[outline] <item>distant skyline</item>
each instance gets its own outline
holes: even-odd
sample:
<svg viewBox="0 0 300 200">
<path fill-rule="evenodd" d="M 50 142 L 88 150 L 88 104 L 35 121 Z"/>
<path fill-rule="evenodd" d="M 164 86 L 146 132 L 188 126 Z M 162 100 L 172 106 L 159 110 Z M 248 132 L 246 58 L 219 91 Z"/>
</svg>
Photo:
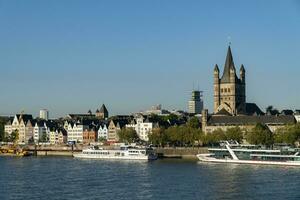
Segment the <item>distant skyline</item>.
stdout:
<svg viewBox="0 0 300 200">
<path fill-rule="evenodd" d="M 36 0 L 19 1 L 15 0 L 0 0 L 0 83 L 2 90 L 0 97 L 0 115 L 19 113 L 22 109 L 37 116 L 40 109 L 49 109 L 50 118 L 64 116 L 68 113 L 86 113 L 90 108 L 93 112 L 104 103 L 111 114 L 126 114 L 150 108 L 152 105 L 161 104 L 163 108 L 187 110 L 188 104 L 193 87 L 204 91 L 204 107 L 213 112 L 213 66 L 218 63 L 222 74 L 227 48 L 230 41 L 236 69 L 243 63 L 246 70 L 246 102 L 255 102 L 263 111 L 269 104 L 279 109 L 300 109 L 299 79 L 300 69 L 300 1 L 294 0 L 282 1 L 278 0 L 270 1 L 240 1 L 236 0 L 222 1 L 184 1 L 180 0 L 158 1 L 122 0 L 101 1 L 91 0 L 87 1 L 79 0 L 40 1 Z"/>
</svg>

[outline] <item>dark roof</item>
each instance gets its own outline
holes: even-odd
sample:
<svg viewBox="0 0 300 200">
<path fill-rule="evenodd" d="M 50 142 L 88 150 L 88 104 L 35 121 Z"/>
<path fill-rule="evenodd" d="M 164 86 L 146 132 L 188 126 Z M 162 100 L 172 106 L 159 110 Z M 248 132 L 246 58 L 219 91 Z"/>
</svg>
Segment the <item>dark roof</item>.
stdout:
<svg viewBox="0 0 300 200">
<path fill-rule="evenodd" d="M 236 70 L 235 69 L 234 63 L 233 59 L 230 46 L 228 46 L 228 49 L 225 63 L 224 68 L 223 74 L 221 79 L 221 83 L 229 83 L 230 81 L 230 69 Z M 236 75 L 235 73 L 235 79 L 238 80 L 237 76 Z"/>
<path fill-rule="evenodd" d="M 59 128 L 58 131 L 62 133 L 63 136 L 67 136 L 67 131 L 63 128 Z"/>
<path fill-rule="evenodd" d="M 103 104 L 101 107 L 99 112 L 102 113 L 108 113 L 108 111 L 105 105 Z"/>
<path fill-rule="evenodd" d="M 275 116 L 269 115 L 255 116 L 244 115 L 236 116 L 221 116 L 213 115 L 208 117 L 208 124 L 213 125 L 254 125 L 258 123 L 267 124 L 290 124 L 295 123 L 295 119 L 294 116 L 290 115 L 283 115 Z"/>
<path fill-rule="evenodd" d="M 33 125 L 34 127 L 36 123 L 39 127 L 45 126 L 44 125 L 44 124 L 46 121 L 47 120 L 39 119 L 35 121 Z"/>
<path fill-rule="evenodd" d="M 281 115 L 293 115 L 294 114 L 293 110 L 286 109 L 281 111 Z"/>
<path fill-rule="evenodd" d="M 20 121 L 22 118 L 25 124 L 26 124 L 28 120 L 32 120 L 33 119 L 32 115 L 28 114 L 18 114 L 16 115 L 19 121 Z"/>
<path fill-rule="evenodd" d="M 58 125 L 55 121 L 49 120 L 45 122 L 47 127 L 52 131 L 57 129 L 58 127 Z"/>
<path fill-rule="evenodd" d="M 223 108 L 224 109 L 221 109 L 218 113 L 217 111 L 216 115 L 231 115 L 228 111 Z"/>
<path fill-rule="evenodd" d="M 249 115 L 264 115 L 264 114 L 258 106 L 254 103 L 246 103 L 246 114 Z"/>
<path fill-rule="evenodd" d="M 241 71 L 245 72 L 245 69 L 243 64 L 242 63 L 240 70 Z"/>
<path fill-rule="evenodd" d="M 68 117 L 72 119 L 78 119 L 91 118 L 95 118 L 95 115 L 93 114 L 68 114 Z"/>
<path fill-rule="evenodd" d="M 116 127 L 119 126 L 121 128 L 123 128 L 125 125 L 130 123 L 130 120 L 128 119 L 120 119 L 117 118 L 109 120 L 112 121 Z"/>
<path fill-rule="evenodd" d="M 217 64 L 216 64 L 214 68 L 214 72 L 215 71 L 219 72 L 219 68 Z"/>
</svg>

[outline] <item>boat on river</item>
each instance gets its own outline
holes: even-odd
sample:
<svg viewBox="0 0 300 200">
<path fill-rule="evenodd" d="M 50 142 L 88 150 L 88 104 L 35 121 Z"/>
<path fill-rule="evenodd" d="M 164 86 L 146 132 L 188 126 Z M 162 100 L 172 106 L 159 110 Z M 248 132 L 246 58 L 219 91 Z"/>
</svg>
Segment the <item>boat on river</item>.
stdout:
<svg viewBox="0 0 300 200">
<path fill-rule="evenodd" d="M 225 141 L 220 143 L 220 147 L 216 148 L 208 148 L 209 153 L 203 154 L 198 154 L 197 156 L 200 161 L 204 162 L 225 163 L 248 164 L 278 165 L 295 166 L 300 166 L 300 152 L 298 148 L 290 148 L 270 149 L 266 149 L 260 148 L 255 145 L 241 145 L 236 142 Z"/>
<path fill-rule="evenodd" d="M 89 148 L 82 150 L 82 152 L 73 154 L 73 157 L 78 158 L 98 159 L 119 160 L 155 160 L 157 159 L 157 155 L 150 149 L 144 148 L 137 148 L 129 146 L 121 146 L 119 149 L 115 150 L 108 150 L 94 146 L 90 146 Z"/>
</svg>

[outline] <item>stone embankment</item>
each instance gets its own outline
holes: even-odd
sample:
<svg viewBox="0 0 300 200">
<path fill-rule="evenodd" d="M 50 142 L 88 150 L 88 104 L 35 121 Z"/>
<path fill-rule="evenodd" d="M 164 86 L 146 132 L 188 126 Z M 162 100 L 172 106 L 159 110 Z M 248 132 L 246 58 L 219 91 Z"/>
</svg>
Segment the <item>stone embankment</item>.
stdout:
<svg viewBox="0 0 300 200">
<path fill-rule="evenodd" d="M 193 159 L 197 159 L 196 155 L 200 153 L 206 153 L 208 152 L 207 148 L 203 147 L 192 148 L 180 147 L 173 148 L 169 147 L 164 147 L 166 148 L 156 148 L 155 151 L 161 158 L 174 158 Z"/>
<path fill-rule="evenodd" d="M 76 144 L 78 145 L 76 145 L 72 146 L 60 145 L 30 145 L 22 148 L 23 150 L 28 151 L 33 153 L 33 155 L 42 156 L 72 156 L 74 152 L 80 152 L 85 146 Z M 188 147 L 190 148 L 182 147 L 166 147 L 164 148 L 154 148 L 154 152 L 158 154 L 160 159 L 161 158 L 172 158 L 193 159 L 197 159 L 196 155 L 200 153 L 208 153 L 207 148 L 203 147 L 194 147 L 196 148 Z M 107 149 L 113 149 L 116 147 L 112 146 L 105 146 L 102 148 Z M 5 149 L 9 149 L 12 147 L 5 147 L 3 146 L 0 148 Z"/>
</svg>

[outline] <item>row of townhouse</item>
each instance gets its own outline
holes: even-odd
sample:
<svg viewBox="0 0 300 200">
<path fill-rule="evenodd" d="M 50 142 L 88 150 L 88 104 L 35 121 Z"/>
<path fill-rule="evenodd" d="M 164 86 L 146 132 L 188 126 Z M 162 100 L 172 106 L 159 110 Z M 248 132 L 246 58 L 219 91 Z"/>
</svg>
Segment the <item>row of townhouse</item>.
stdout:
<svg viewBox="0 0 300 200">
<path fill-rule="evenodd" d="M 32 117 L 32 115 L 24 114 L 19 114 L 17 115 L 16 115 L 5 124 L 4 130 L 6 135 L 9 136 L 15 131 L 17 131 L 19 136 L 17 142 L 20 143 L 28 143 L 29 140 L 33 139 L 34 125 L 34 121 Z"/>
<path fill-rule="evenodd" d="M 184 124 L 187 122 L 183 119 L 163 120 L 160 118 L 155 117 L 147 115 L 137 114 L 136 114 L 129 124 L 126 125 L 126 128 L 133 128 L 137 133 L 137 134 L 141 140 L 145 141 L 149 141 L 149 135 L 152 133 L 153 129 L 159 128 L 162 127 L 167 128 L 171 126 L 175 126 Z"/>
<path fill-rule="evenodd" d="M 39 120 L 33 119 L 32 115 L 26 114 L 17 114 L 11 119 L 7 122 L 4 128 L 5 134 L 9 137 L 14 131 L 18 131 L 18 137 L 19 135 L 17 143 L 22 144 L 26 144 L 32 142 L 36 143 L 43 142 L 49 142 L 53 144 L 62 143 L 66 142 L 66 140 L 67 139 L 63 140 L 58 139 L 61 137 L 53 137 L 54 134 L 59 133 L 64 133 L 64 137 L 66 138 L 66 132 L 59 129 L 58 123 L 51 120 L 45 121 L 47 120 Z M 55 141 L 54 138 L 58 138 Z"/>
<path fill-rule="evenodd" d="M 123 128 L 133 128 L 137 133 L 141 140 L 148 141 L 149 139 L 149 135 L 152 131 L 153 128 L 158 126 L 158 123 L 151 122 L 149 119 L 141 115 L 134 117 L 135 118 L 122 116 L 123 117 L 116 117 L 108 121 L 100 121 L 82 120 L 75 122 L 69 121 L 65 121 L 64 126 L 67 132 L 67 141 L 71 142 L 88 143 L 105 140 L 110 143 L 118 142 L 119 138 L 117 132 Z"/>
<path fill-rule="evenodd" d="M 162 124 L 148 116 L 139 115 L 131 116 L 116 116 L 109 120 L 90 119 L 68 120 L 61 122 L 50 120 L 47 121 L 43 120 L 37 120 L 33 119 L 32 115 L 22 114 L 18 114 L 5 125 L 5 131 L 9 136 L 13 131 L 18 130 L 19 134 L 19 143 L 27 143 L 31 140 L 36 143 L 43 142 L 48 142 L 52 144 L 60 144 L 69 142 L 84 143 L 90 143 L 104 140 L 110 143 L 119 142 L 118 131 L 124 128 L 133 128 L 141 140 L 145 141 L 149 141 L 149 136 L 152 132 L 153 128 L 158 127 Z"/>
</svg>

